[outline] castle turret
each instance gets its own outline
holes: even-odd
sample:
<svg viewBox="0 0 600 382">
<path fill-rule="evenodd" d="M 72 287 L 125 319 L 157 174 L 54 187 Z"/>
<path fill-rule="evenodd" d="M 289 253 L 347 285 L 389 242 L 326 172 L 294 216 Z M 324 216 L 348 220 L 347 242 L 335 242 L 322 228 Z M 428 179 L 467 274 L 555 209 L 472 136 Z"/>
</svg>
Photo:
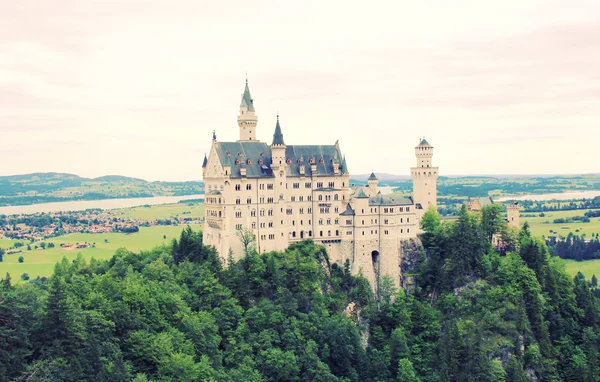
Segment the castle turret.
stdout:
<svg viewBox="0 0 600 382">
<path fill-rule="evenodd" d="M 240 137 L 239 141 L 256 141 L 256 136 L 257 116 L 254 109 L 253 100 L 250 94 L 247 78 L 246 83 L 240 106 L 240 111 L 238 117 L 238 123 L 240 131 Z"/>
<path fill-rule="evenodd" d="M 278 168 L 285 165 L 285 154 L 286 146 L 284 142 L 283 136 L 280 125 L 279 119 L 279 115 L 277 115 L 277 120 L 275 130 L 273 135 L 273 139 L 271 147 L 272 168 Z"/>
<path fill-rule="evenodd" d="M 415 153 L 418 166 L 411 168 L 411 175 L 413 182 L 413 196 L 415 203 L 420 204 L 423 210 L 426 210 L 430 205 L 437 206 L 437 189 L 438 167 L 432 167 L 433 147 L 423 138 L 415 148 Z"/>
<path fill-rule="evenodd" d="M 507 205 L 506 206 L 507 211 L 508 225 L 512 227 L 516 227 L 519 228 L 520 226 L 520 207 L 518 203 L 519 202 L 514 202 Z"/>
<path fill-rule="evenodd" d="M 376 195 L 378 191 L 378 179 L 374 173 L 375 172 L 372 172 L 368 179 L 368 183 L 369 195 L 372 196 Z"/>
</svg>

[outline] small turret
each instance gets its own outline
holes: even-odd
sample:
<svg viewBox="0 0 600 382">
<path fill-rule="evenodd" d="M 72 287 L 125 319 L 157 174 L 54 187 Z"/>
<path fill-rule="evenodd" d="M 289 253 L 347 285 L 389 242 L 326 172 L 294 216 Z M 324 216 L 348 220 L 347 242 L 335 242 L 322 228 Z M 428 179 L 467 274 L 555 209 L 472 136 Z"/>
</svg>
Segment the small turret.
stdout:
<svg viewBox="0 0 600 382">
<path fill-rule="evenodd" d="M 240 113 L 237 118 L 240 131 L 240 137 L 239 141 L 256 141 L 256 134 L 257 118 L 254 107 L 253 100 L 251 97 L 247 78 L 246 83 L 240 106 Z"/>
<path fill-rule="evenodd" d="M 437 167 L 432 167 L 433 147 L 425 138 L 421 138 L 419 143 L 415 148 L 416 159 L 417 163 L 415 167 L 411 168 L 411 175 L 413 182 L 413 196 L 415 203 L 420 205 L 423 212 L 430 206 L 437 206 L 437 180 L 439 175 Z"/>
<path fill-rule="evenodd" d="M 375 172 L 372 172 L 368 179 L 368 183 L 369 193 L 371 195 L 376 195 L 378 191 L 378 179 L 374 173 Z"/>
<path fill-rule="evenodd" d="M 277 120 L 275 130 L 273 136 L 273 141 L 271 147 L 270 145 L 271 151 L 272 162 L 271 166 L 274 170 L 282 166 L 286 165 L 285 156 L 286 146 L 284 142 L 280 124 L 279 119 L 279 115 L 277 115 Z"/>
</svg>

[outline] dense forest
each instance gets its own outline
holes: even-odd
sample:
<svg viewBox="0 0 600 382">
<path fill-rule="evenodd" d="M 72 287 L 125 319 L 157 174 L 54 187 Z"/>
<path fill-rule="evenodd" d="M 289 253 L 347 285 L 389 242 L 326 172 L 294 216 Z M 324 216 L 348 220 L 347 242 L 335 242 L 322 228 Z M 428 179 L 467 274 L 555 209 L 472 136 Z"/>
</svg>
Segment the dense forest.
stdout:
<svg viewBox="0 0 600 382">
<path fill-rule="evenodd" d="M 53 276 L 15 285 L 8 276 L 0 283 L 0 381 L 440 381 L 598 381 L 600 373 L 600 306 L 593 294 L 593 285 L 581 276 L 569 278 L 557 257 L 551 257 L 545 243 L 531 236 L 527 225 L 519 232 L 511 231 L 503 224 L 499 207 L 491 205 L 475 216 L 463 208 L 457 221 L 443 223 L 434 211 L 428 211 L 423 220 L 425 249 L 409 289 L 397 290 L 391 280 L 383 277 L 375 293 L 364 278 L 351 275 L 349 265 L 330 264 L 325 248 L 308 241 L 293 244 L 284 252 L 258 254 L 250 249 L 241 260 L 221 262 L 213 248 L 202 245 L 202 234 L 187 228 L 173 244 L 137 254 L 121 249 L 108 261 L 64 260 L 56 265 Z M 502 239 L 497 252 L 492 243 Z"/>
<path fill-rule="evenodd" d="M 565 259 L 571 259 L 579 261 L 595 259 L 600 259 L 600 235 L 598 234 L 593 235 L 589 239 L 584 236 L 580 236 L 569 233 L 568 237 L 551 237 L 546 240 L 547 244 L 552 255 Z"/>
</svg>

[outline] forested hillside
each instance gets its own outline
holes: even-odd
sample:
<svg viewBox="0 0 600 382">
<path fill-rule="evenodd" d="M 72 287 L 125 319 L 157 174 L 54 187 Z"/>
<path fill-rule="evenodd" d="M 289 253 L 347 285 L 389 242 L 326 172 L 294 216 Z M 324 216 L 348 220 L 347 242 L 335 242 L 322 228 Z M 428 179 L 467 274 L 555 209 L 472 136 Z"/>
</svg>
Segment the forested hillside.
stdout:
<svg viewBox="0 0 600 382">
<path fill-rule="evenodd" d="M 106 176 L 95 178 L 84 178 L 76 175 L 59 173 L 35 173 L 23 175 L 0 176 L 0 206 L 13 205 L 25 205 L 50 202 L 56 202 L 76 200 L 94 200 L 116 198 L 193 195 L 203 192 L 203 183 L 199 181 L 179 182 L 150 182 L 140 179 L 121 176 Z"/>
<path fill-rule="evenodd" d="M 435 212 L 429 211 L 424 220 L 424 252 L 414 285 L 407 293 L 395 290 L 389 278 L 381 280 L 377 294 L 363 278 L 350 275 L 349 266 L 330 265 L 324 248 L 307 241 L 292 245 L 283 253 L 256 254 L 251 249 L 243 259 L 222 264 L 213 249 L 203 246 L 201 233 L 186 229 L 172 245 L 137 254 L 120 249 L 110 261 L 59 262 L 51 279 L 16 285 L 6 278 L 0 285 L 0 381 L 197 381 L 514 381 L 541 380 L 598 381 L 600 340 L 599 305 L 591 290 L 591 284 L 582 277 L 569 278 L 557 259 L 549 256 L 546 244 L 530 236 L 527 227 L 518 233 L 510 231 L 503 225 L 498 208 L 492 206 L 475 216 L 463 209 L 457 222 L 442 223 Z M 492 249 L 493 233 L 500 230 L 505 244 L 499 254 Z"/>
</svg>

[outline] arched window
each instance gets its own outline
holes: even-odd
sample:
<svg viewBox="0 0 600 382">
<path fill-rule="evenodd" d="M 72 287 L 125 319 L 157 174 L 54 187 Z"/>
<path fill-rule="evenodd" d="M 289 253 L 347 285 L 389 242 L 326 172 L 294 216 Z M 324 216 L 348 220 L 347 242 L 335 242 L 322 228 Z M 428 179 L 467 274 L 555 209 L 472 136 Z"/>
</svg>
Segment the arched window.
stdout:
<svg viewBox="0 0 600 382">
<path fill-rule="evenodd" d="M 335 194 L 334 196 L 334 200 L 337 201 L 338 201 L 338 194 Z"/>
<path fill-rule="evenodd" d="M 292 232 L 292 237 L 295 238 L 296 236 L 296 232 L 294 232 L 296 231 Z"/>
<path fill-rule="evenodd" d="M 319 195 L 318 198 L 319 201 L 322 201 L 323 199 L 322 195 Z"/>
</svg>

